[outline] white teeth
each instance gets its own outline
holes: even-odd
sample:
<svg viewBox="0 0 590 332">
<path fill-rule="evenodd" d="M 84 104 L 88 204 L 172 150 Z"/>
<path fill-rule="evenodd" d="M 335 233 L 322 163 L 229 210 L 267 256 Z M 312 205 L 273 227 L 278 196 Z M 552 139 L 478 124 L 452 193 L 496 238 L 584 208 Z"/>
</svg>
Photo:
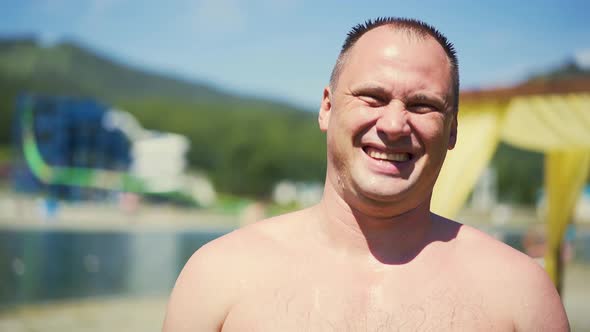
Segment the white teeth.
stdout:
<svg viewBox="0 0 590 332">
<path fill-rule="evenodd" d="M 410 156 L 408 153 L 388 153 L 382 152 L 375 150 L 371 149 L 367 152 L 370 157 L 371 157 L 375 159 L 392 161 L 396 161 L 401 162 L 409 160 Z"/>
</svg>

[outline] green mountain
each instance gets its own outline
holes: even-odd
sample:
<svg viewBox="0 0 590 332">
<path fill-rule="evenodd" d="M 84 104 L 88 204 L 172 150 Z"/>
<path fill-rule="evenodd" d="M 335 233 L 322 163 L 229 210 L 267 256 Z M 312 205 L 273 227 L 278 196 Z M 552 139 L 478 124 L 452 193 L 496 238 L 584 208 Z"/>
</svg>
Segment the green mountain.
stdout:
<svg viewBox="0 0 590 332">
<path fill-rule="evenodd" d="M 299 181 L 322 181 L 325 173 L 325 138 L 318 128 L 315 114 L 303 111 L 283 103 L 240 96 L 214 88 L 202 82 L 192 82 L 132 67 L 73 42 L 65 42 L 49 47 L 42 47 L 32 38 L 0 39 L 0 146 L 10 143 L 10 129 L 15 98 L 19 92 L 26 91 L 42 94 L 86 96 L 133 113 L 145 128 L 183 134 L 191 140 L 191 146 L 188 156 L 190 167 L 207 173 L 220 191 L 260 197 L 268 196 L 273 185 L 284 178 Z M 499 191 L 504 200 L 526 203 L 534 202 L 542 177 L 542 155 L 524 156 L 522 151 L 513 151 L 501 146 L 495 158 L 500 180 Z M 524 84 L 509 89 L 526 91 L 527 86 L 556 86 L 588 91 L 590 71 L 579 67 L 570 60 L 559 67 L 532 76 Z M 523 160 L 521 173 L 514 172 L 513 158 Z"/>
<path fill-rule="evenodd" d="M 193 82 L 132 67 L 72 42 L 64 42 L 48 47 L 42 47 L 32 38 L 0 39 L 0 79 L 34 92 L 45 93 L 61 93 L 71 95 L 91 96 L 107 102 L 114 103 L 123 100 L 131 100 L 147 98 L 160 98 L 173 99 L 185 102 L 206 102 L 223 100 L 225 102 L 243 102 L 269 104 L 276 108 L 287 107 L 279 103 L 243 97 L 216 89 L 205 83 Z"/>
<path fill-rule="evenodd" d="M 583 68 L 573 59 L 569 59 L 560 65 L 555 68 L 533 75 L 526 82 L 547 81 L 558 81 L 569 80 L 586 79 L 590 79 L 590 68 Z"/>
<path fill-rule="evenodd" d="M 42 47 L 32 38 L 0 40 L 0 145 L 9 143 L 14 103 L 17 94 L 24 91 L 32 93 L 90 97 L 134 114 L 143 126 L 150 129 L 179 133 L 187 136 L 192 143 L 188 157 L 191 167 L 208 173 L 221 191 L 257 196 L 267 196 L 274 183 L 283 179 L 302 181 L 322 181 L 325 170 L 325 138 L 317 126 L 317 115 L 297 109 L 287 104 L 267 100 L 243 97 L 216 89 L 204 83 L 192 82 L 131 67 L 72 42 L 65 42 L 49 47 Z"/>
</svg>

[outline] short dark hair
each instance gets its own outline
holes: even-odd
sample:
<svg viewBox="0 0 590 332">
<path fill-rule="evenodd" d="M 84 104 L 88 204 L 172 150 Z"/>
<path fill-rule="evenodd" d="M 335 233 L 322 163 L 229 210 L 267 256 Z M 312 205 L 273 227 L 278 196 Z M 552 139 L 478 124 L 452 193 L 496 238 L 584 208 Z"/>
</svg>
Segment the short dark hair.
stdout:
<svg viewBox="0 0 590 332">
<path fill-rule="evenodd" d="M 443 48 L 449 60 L 451 68 L 453 103 L 454 110 L 458 111 L 459 91 L 459 70 L 458 61 L 454 45 L 439 31 L 432 26 L 422 21 L 408 18 L 388 17 L 380 17 L 373 20 L 370 19 L 353 27 L 348 33 L 333 69 L 330 78 L 330 85 L 333 90 L 335 88 L 341 72 L 346 61 L 346 56 L 359 39 L 367 32 L 381 26 L 390 26 L 399 30 L 414 33 L 421 37 L 430 36 L 436 40 Z"/>
</svg>

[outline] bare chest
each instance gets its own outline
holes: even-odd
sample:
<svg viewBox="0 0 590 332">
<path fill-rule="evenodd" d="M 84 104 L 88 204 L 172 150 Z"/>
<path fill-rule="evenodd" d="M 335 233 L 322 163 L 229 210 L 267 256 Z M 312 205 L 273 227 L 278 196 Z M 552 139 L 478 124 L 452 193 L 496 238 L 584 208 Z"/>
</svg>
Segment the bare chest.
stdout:
<svg viewBox="0 0 590 332">
<path fill-rule="evenodd" d="M 330 280 L 290 282 L 274 284 L 248 292 L 241 300 L 233 306 L 223 326 L 223 331 L 408 331 L 510 331 L 510 325 L 495 314 L 494 310 L 485 300 L 483 295 L 472 291 L 446 285 L 436 285 L 426 290 L 410 285 L 401 286 L 389 283 L 369 284 L 354 284 L 355 280 Z"/>
</svg>

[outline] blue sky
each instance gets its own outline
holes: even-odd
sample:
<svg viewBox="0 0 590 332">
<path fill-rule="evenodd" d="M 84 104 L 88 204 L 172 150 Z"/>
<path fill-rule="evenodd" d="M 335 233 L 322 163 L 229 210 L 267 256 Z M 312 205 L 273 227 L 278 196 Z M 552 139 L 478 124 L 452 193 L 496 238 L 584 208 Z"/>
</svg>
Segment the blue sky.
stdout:
<svg viewBox="0 0 590 332">
<path fill-rule="evenodd" d="M 399 16 L 420 18 L 439 28 L 456 46 L 459 56 L 462 87 L 468 89 L 513 84 L 535 72 L 550 68 L 574 56 L 586 67 L 590 67 L 590 1 L 444 1 L 250 0 L 178 0 L 174 1 L 132 0 L 19 0 L 3 5 L 0 36 L 36 34 L 49 43 L 65 38 L 77 40 L 118 60 L 144 68 L 172 74 L 197 81 L 207 81 L 218 87 L 235 92 L 279 99 L 312 110 L 318 109 L 323 86 L 327 83 L 330 71 L 347 31 L 357 23 L 379 16 Z"/>
</svg>

